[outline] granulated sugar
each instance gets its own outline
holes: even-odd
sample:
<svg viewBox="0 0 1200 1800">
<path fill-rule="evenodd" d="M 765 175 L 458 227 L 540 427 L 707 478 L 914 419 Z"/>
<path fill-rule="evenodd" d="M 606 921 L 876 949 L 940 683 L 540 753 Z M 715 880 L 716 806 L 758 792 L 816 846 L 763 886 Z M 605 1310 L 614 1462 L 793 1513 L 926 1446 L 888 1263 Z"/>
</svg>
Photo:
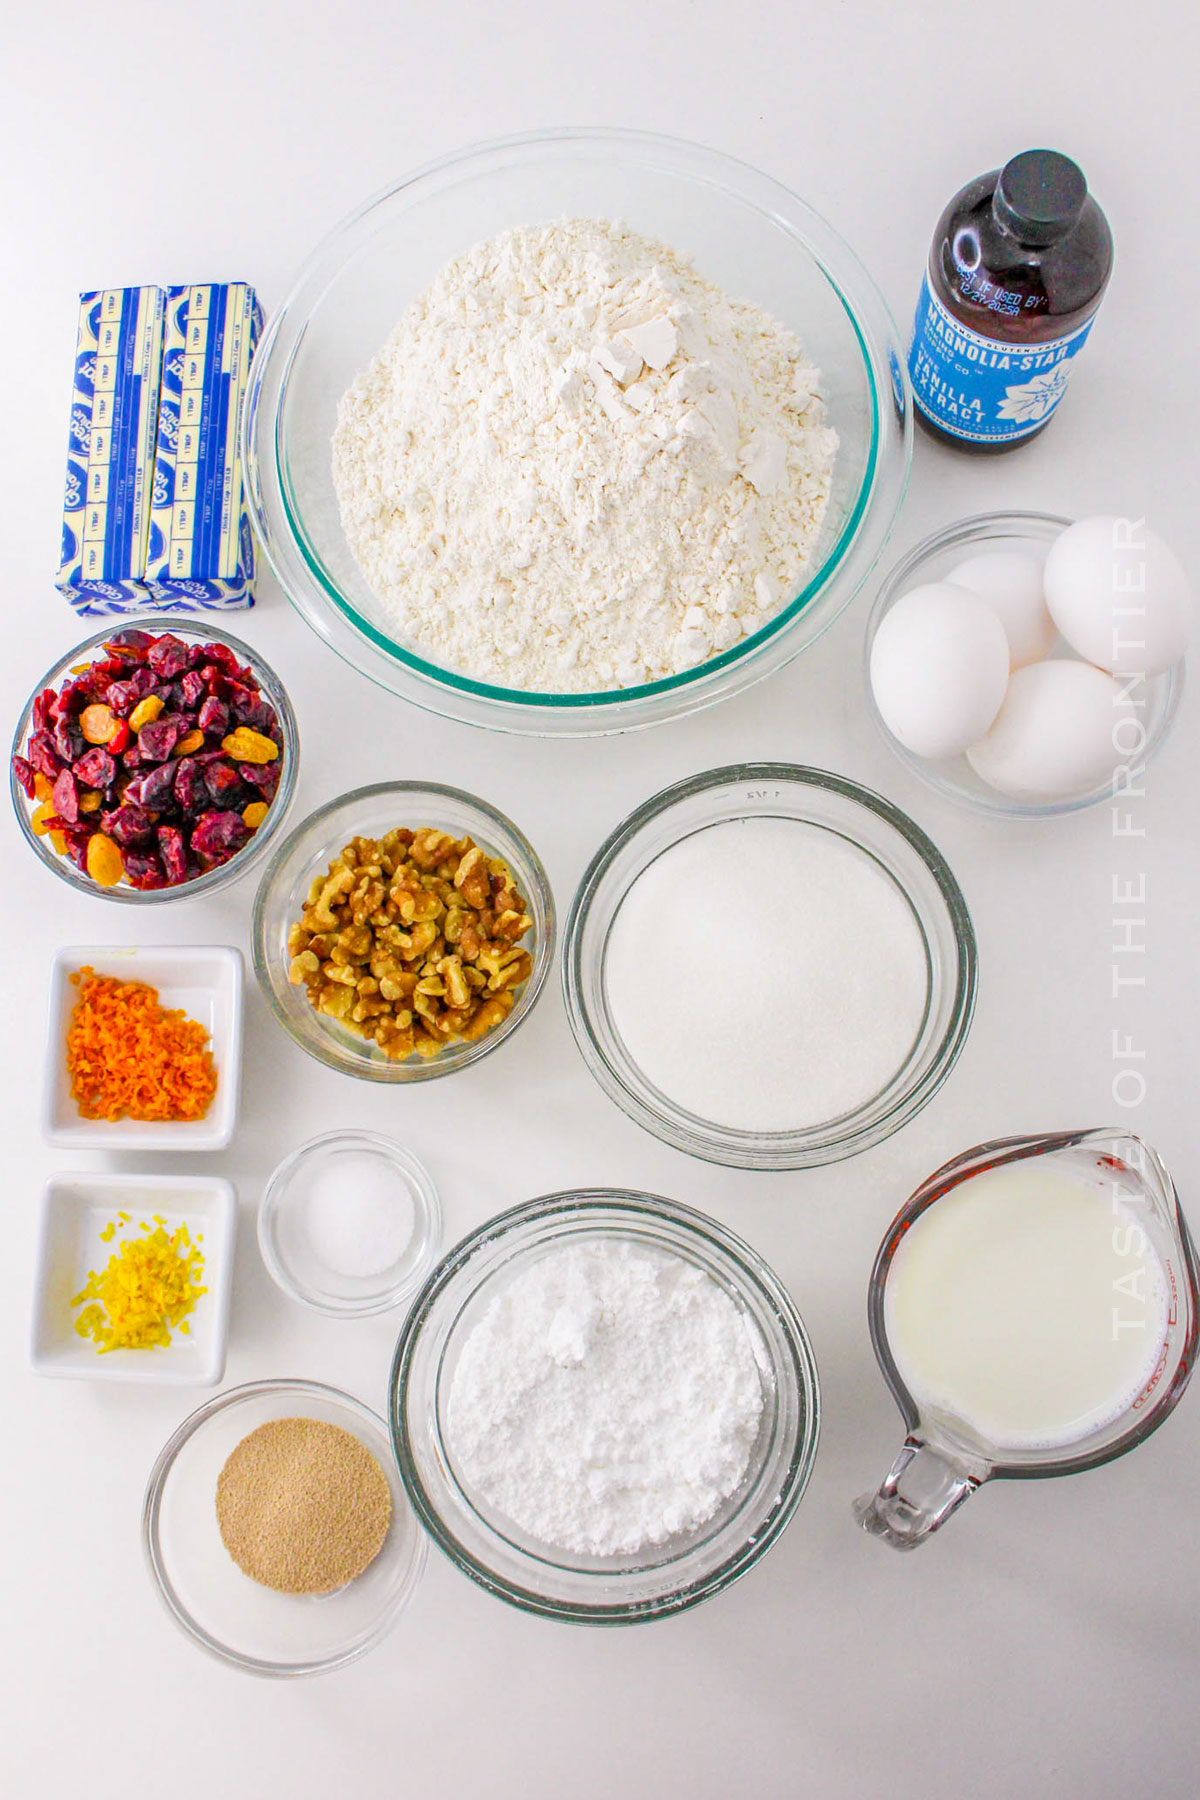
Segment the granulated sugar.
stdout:
<svg viewBox="0 0 1200 1800">
<path fill-rule="evenodd" d="M 912 1050 L 928 997 L 926 959 L 921 932 L 902 892 L 873 860 L 830 830 L 784 819 L 753 818 L 714 825 L 669 848 L 636 879 L 616 914 L 606 950 L 606 982 L 611 1016 L 633 1062 L 670 1101 L 702 1119 L 731 1129 L 766 1132 L 800 1130 L 833 1120 L 867 1102 L 896 1074 Z"/>
<path fill-rule="evenodd" d="M 551 1249 L 492 1298 L 467 1336 L 453 1377 L 448 1410 L 448 1446 L 457 1475 L 482 1503 L 498 1510 L 535 1538 L 569 1552 L 605 1556 L 629 1554 L 695 1529 L 712 1517 L 745 1477 L 764 1404 L 751 1324 L 711 1276 L 680 1257 L 622 1240 L 605 1239 Z"/>
<path fill-rule="evenodd" d="M 818 375 L 794 333 L 757 306 L 730 297 L 696 271 L 684 255 L 613 222 L 573 219 L 503 233 L 456 258 L 406 311 L 386 344 L 341 400 L 332 451 L 333 478 L 347 542 L 379 604 L 382 627 L 436 662 L 503 687 L 567 693 L 629 687 L 676 674 L 737 645 L 798 593 L 826 511 L 837 439 L 825 420 Z"/>
</svg>

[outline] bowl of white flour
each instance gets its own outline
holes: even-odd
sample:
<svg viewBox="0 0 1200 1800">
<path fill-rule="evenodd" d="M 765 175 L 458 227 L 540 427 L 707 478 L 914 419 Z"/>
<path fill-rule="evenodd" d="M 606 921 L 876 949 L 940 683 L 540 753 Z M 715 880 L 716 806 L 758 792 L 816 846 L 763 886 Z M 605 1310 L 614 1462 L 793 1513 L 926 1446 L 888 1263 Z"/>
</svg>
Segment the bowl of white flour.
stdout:
<svg viewBox="0 0 1200 1800">
<path fill-rule="evenodd" d="M 626 1624 L 670 1615 L 721 1591 L 757 1562 L 783 1531 L 800 1502 L 815 1459 L 820 1413 L 816 1365 L 803 1323 L 781 1281 L 749 1246 L 703 1213 L 642 1192 L 597 1189 L 544 1196 L 493 1219 L 447 1254 L 414 1302 L 393 1362 L 389 1413 L 400 1476 L 425 1527 L 460 1569 L 497 1596 L 531 1612 L 579 1623 Z"/>
<path fill-rule="evenodd" d="M 257 530 L 287 595 L 322 638 L 357 669 L 426 709 L 480 725 L 542 735 L 607 733 L 653 723 L 707 706 L 779 668 L 816 639 L 852 597 L 880 554 L 903 496 L 912 438 L 900 343 L 884 303 L 856 256 L 812 209 L 771 179 L 706 149 L 640 134 L 560 131 L 463 152 L 394 186 L 337 229 L 306 263 L 257 352 L 244 423 L 245 468 Z"/>
</svg>

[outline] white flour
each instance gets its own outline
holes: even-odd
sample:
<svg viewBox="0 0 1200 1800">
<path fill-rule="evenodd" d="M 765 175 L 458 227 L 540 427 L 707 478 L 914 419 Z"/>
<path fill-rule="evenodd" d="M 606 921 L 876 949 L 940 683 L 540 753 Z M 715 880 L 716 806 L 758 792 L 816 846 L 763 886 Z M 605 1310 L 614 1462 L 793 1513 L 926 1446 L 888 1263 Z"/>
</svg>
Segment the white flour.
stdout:
<svg viewBox="0 0 1200 1800">
<path fill-rule="evenodd" d="M 504 233 L 451 262 L 403 316 L 384 348 L 342 399 L 333 440 L 333 475 L 347 540 L 393 634 L 436 662 L 500 686 L 566 693 L 632 686 L 681 672 L 753 633 L 798 590 L 826 508 L 837 442 L 817 392 L 819 377 L 794 334 L 758 307 L 732 299 L 697 274 L 683 256 L 616 223 L 572 220 Z"/>
<path fill-rule="evenodd" d="M 726 1293 L 704 1272 L 673 1255 L 626 1243 L 607 1241 L 550 1250 L 491 1300 L 468 1335 L 453 1377 L 447 1421 L 448 1448 L 461 1479 L 479 1498 L 543 1542 L 577 1554 L 627 1555 L 703 1524 L 745 1477 L 762 1410 L 762 1389 L 750 1327 Z"/>
</svg>

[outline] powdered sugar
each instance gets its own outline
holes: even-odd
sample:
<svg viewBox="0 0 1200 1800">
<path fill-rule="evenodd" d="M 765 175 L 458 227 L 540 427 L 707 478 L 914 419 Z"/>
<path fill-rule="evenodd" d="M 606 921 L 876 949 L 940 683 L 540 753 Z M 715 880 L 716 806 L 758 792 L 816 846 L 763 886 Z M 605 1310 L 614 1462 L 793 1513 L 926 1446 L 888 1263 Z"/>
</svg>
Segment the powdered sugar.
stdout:
<svg viewBox="0 0 1200 1800">
<path fill-rule="evenodd" d="M 476 1495 L 534 1537 L 569 1552 L 605 1556 L 629 1554 L 695 1529 L 712 1517 L 744 1479 L 764 1406 L 752 1326 L 712 1278 L 680 1257 L 617 1239 L 552 1248 L 490 1300 L 466 1339 L 452 1380 L 447 1423 L 448 1448 L 459 1477 Z"/>
<path fill-rule="evenodd" d="M 797 591 L 827 506 L 836 442 L 817 391 L 819 378 L 794 334 L 755 305 L 730 299 L 673 250 L 610 222 L 569 220 L 505 233 L 452 261 L 404 315 L 382 351 L 343 397 L 333 442 L 333 470 L 344 530 L 389 630 L 434 661 L 500 686 L 555 692 L 597 691 L 658 680 L 732 647 Z"/>
</svg>

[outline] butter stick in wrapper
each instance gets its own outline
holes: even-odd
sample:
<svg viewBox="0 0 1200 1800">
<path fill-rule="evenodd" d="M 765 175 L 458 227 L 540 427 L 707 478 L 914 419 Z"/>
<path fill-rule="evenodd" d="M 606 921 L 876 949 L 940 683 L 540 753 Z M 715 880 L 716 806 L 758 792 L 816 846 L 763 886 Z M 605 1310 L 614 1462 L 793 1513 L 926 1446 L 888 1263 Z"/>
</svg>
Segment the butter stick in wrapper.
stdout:
<svg viewBox="0 0 1200 1800">
<path fill-rule="evenodd" d="M 219 610 L 253 605 L 254 548 L 244 496 L 239 448 L 239 425 L 251 359 L 262 325 L 262 313 L 252 287 L 242 283 L 177 286 L 167 291 L 151 528 L 145 580 L 155 604 L 168 611 Z"/>
<path fill-rule="evenodd" d="M 150 527 L 152 474 L 158 416 L 164 307 L 164 291 L 155 286 L 100 290 L 81 294 L 64 509 L 62 551 L 57 585 L 78 613 L 107 615 L 144 611 L 150 601 L 145 575 Z"/>
</svg>

